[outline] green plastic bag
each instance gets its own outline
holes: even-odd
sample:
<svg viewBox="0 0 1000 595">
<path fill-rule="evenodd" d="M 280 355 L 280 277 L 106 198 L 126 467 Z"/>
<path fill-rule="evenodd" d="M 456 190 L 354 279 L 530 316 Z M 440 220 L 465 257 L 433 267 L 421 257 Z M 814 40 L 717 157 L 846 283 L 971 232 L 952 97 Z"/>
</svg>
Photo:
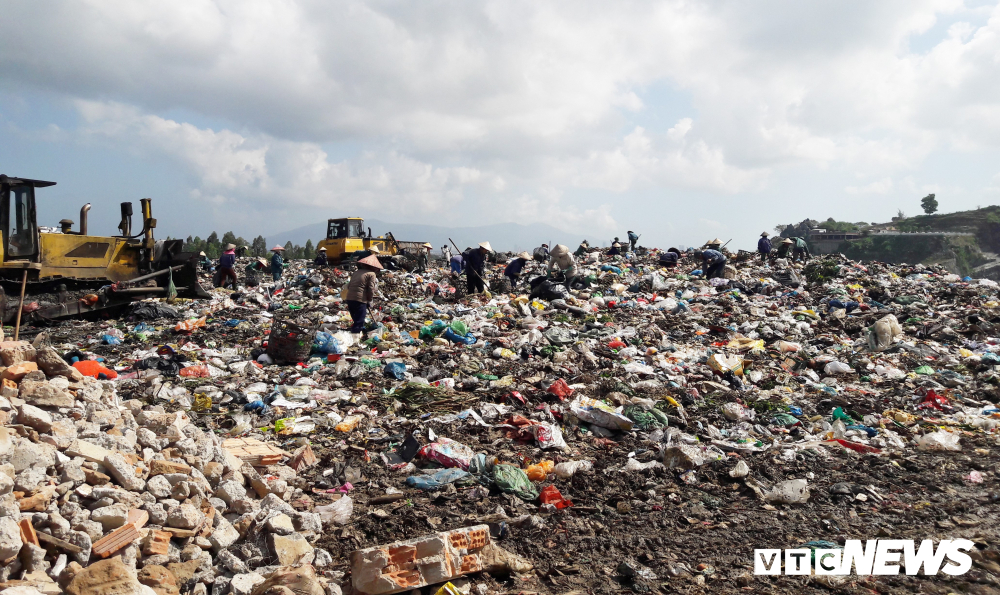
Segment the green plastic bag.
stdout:
<svg viewBox="0 0 1000 595">
<path fill-rule="evenodd" d="M 923 365 L 914 370 L 914 373 L 921 375 L 931 375 L 935 374 L 935 370 L 929 366 Z"/>
<path fill-rule="evenodd" d="M 172 276 L 172 269 L 168 269 L 168 276 L 169 278 L 166 297 L 169 303 L 177 299 L 178 293 L 174 282 Z"/>
<path fill-rule="evenodd" d="M 622 413 L 632 421 L 638 429 L 645 431 L 653 429 L 665 428 L 669 425 L 669 421 L 665 413 L 657 409 L 648 410 L 640 405 L 628 405 L 623 409 Z"/>
<path fill-rule="evenodd" d="M 856 423 L 856 421 L 840 407 L 837 407 L 834 411 L 832 415 L 832 420 L 835 421 L 839 419 L 843 421 L 848 425 Z"/>
<path fill-rule="evenodd" d="M 532 501 L 538 498 L 539 493 L 523 470 L 514 466 L 503 464 L 493 466 L 494 481 L 498 488 L 504 492 L 513 494 L 525 501 Z"/>
<path fill-rule="evenodd" d="M 463 321 L 459 320 L 454 320 L 450 326 L 453 332 L 457 333 L 461 336 L 466 336 L 468 333 L 468 327 Z"/>
</svg>

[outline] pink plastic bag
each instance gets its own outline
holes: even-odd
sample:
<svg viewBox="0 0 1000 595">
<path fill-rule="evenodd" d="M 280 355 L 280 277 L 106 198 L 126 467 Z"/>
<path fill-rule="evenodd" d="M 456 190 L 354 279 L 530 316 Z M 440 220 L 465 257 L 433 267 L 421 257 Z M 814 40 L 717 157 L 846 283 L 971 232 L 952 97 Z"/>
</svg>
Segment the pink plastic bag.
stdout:
<svg viewBox="0 0 1000 595">
<path fill-rule="evenodd" d="M 435 461 L 447 468 L 452 468 L 456 467 L 467 470 L 470 463 L 475 454 L 470 448 L 461 443 L 442 437 L 435 442 L 423 446 L 418 452 L 418 456 Z"/>
</svg>

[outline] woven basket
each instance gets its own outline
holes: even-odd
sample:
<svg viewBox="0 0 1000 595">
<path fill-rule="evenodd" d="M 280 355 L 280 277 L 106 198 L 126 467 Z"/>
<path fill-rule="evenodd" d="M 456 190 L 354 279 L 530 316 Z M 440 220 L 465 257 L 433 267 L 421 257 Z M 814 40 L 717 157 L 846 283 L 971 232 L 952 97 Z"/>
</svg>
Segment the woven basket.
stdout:
<svg viewBox="0 0 1000 595">
<path fill-rule="evenodd" d="M 276 318 L 272 324 L 268 342 L 267 354 L 273 358 L 277 364 L 291 364 L 305 361 L 310 354 L 313 345 L 315 333 L 287 320 L 280 320 Z"/>
</svg>

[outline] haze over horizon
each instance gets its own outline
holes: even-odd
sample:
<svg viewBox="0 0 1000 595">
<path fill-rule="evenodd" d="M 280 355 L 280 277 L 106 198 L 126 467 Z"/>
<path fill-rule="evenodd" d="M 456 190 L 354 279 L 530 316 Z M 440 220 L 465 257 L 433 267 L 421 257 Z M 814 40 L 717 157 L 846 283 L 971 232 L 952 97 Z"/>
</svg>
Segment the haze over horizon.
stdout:
<svg viewBox="0 0 1000 595">
<path fill-rule="evenodd" d="M 864 2 L 544 2 L 345 2 L 325 4 L 302 0 L 42 3 L 13 0 L 5 3 L 6 21 L 16 24 L 0 36 L 0 174 L 55 180 L 59 185 L 39 192 L 39 224 L 77 218 L 82 203 L 93 202 L 92 230 L 113 232 L 120 202 L 152 196 L 161 238 L 225 232 L 268 237 L 334 217 L 350 216 L 459 228 L 508 222 L 549 224 L 572 238 L 608 238 L 634 228 L 649 246 L 698 245 L 710 237 L 734 238 L 733 247 L 751 247 L 760 231 L 807 218 L 886 222 L 900 210 L 917 215 L 921 196 L 936 192 L 942 213 L 997 203 L 1000 186 L 1000 3 L 952 0 Z"/>
</svg>

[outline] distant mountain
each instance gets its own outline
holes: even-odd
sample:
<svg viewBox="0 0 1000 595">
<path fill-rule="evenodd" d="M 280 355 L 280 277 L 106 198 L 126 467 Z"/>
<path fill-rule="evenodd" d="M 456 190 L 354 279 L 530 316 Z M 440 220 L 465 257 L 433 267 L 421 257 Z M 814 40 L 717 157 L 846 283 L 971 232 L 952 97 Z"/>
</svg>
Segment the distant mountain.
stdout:
<svg viewBox="0 0 1000 595">
<path fill-rule="evenodd" d="M 374 219 L 365 219 L 365 226 L 371 228 L 372 234 L 376 236 L 391 232 L 397 240 L 431 242 L 437 255 L 442 246 L 449 244 L 449 236 L 462 250 L 488 240 L 497 251 L 530 251 L 543 243 L 553 244 L 562 243 L 574 249 L 584 237 L 578 237 L 545 224 L 535 223 L 528 225 L 513 223 L 504 223 L 475 227 L 449 227 L 429 225 L 398 223 L 389 223 Z M 284 244 L 290 240 L 293 244 L 304 245 L 307 239 L 311 239 L 314 245 L 326 236 L 326 221 L 267 237 L 268 245 Z M 592 244 L 602 245 L 596 238 L 590 238 Z"/>
</svg>

